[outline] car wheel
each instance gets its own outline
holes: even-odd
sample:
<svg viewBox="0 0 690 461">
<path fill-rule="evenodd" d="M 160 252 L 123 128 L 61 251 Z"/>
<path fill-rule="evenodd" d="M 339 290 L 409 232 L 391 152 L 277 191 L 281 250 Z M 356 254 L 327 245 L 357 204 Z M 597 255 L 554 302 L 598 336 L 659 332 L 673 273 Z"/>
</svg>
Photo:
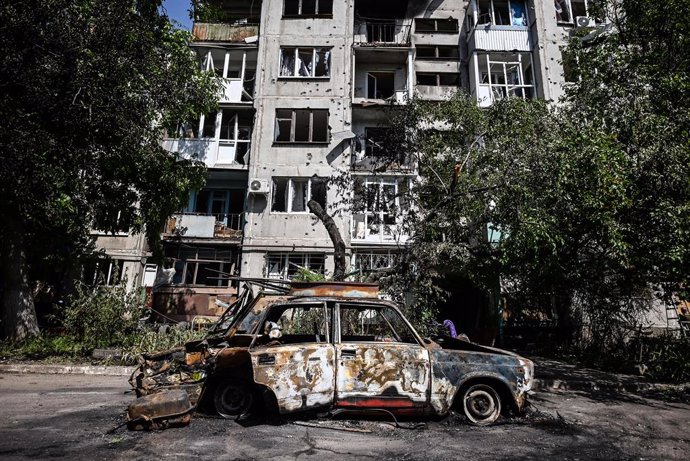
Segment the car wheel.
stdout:
<svg viewBox="0 0 690 461">
<path fill-rule="evenodd" d="M 501 401 L 497 392 L 492 386 L 485 384 L 476 384 L 469 387 L 463 396 L 463 406 L 464 414 L 471 423 L 477 425 L 488 425 L 494 423 L 500 415 L 501 411 Z"/>
<path fill-rule="evenodd" d="M 235 417 L 249 412 L 254 402 L 254 395 L 249 384 L 239 381 L 233 381 L 229 382 L 222 382 L 217 385 L 214 394 L 214 403 L 216 412 L 221 416 L 225 418 Z"/>
</svg>

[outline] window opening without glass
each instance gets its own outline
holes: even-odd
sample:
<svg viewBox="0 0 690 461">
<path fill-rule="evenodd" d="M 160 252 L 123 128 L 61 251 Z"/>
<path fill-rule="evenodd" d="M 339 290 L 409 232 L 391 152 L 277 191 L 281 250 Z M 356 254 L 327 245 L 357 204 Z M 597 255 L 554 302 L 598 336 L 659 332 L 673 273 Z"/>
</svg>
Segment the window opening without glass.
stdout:
<svg viewBox="0 0 690 461">
<path fill-rule="evenodd" d="M 273 178 L 273 188 L 271 212 L 304 213 L 310 212 L 307 205 L 310 200 L 314 200 L 318 203 L 325 209 L 327 205 L 327 178 L 321 178 L 314 177 L 310 178 Z"/>
<path fill-rule="evenodd" d="M 316 273 L 321 274 L 325 274 L 325 255 L 321 253 L 268 253 L 266 259 L 266 273 L 267 277 L 273 279 L 290 280 L 296 276 L 300 268 L 304 268 Z"/>
<path fill-rule="evenodd" d="M 332 16 L 333 4 L 333 0 L 284 0 L 283 17 L 287 18 L 296 17 L 314 17 L 323 16 L 328 17 Z"/>
<path fill-rule="evenodd" d="M 281 48 L 280 67 L 280 77 L 299 77 L 306 78 L 329 77 L 330 73 L 331 48 L 290 47 Z"/>
<path fill-rule="evenodd" d="M 275 143 L 323 143 L 328 142 L 329 135 L 328 118 L 328 109 L 276 109 L 275 138 Z"/>
</svg>

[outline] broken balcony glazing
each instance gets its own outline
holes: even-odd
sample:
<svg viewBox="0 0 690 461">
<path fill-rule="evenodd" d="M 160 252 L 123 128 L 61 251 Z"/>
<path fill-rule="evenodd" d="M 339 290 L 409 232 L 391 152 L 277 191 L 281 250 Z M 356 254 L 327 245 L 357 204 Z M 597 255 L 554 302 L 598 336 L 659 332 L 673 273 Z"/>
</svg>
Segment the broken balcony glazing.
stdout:
<svg viewBox="0 0 690 461">
<path fill-rule="evenodd" d="M 475 53 L 472 57 L 472 67 L 470 74 L 471 93 L 475 97 L 481 107 L 489 106 L 499 99 L 507 97 L 518 97 L 524 99 L 531 99 L 535 97 L 535 88 L 531 54 L 527 53 Z"/>
</svg>

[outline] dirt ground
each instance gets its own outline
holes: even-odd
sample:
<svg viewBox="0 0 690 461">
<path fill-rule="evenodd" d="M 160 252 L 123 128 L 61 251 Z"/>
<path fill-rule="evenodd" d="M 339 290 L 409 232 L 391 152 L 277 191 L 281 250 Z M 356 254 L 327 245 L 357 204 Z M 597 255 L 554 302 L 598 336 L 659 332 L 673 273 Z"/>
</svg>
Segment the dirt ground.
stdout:
<svg viewBox="0 0 690 461">
<path fill-rule="evenodd" d="M 405 428 L 397 428 L 387 420 L 294 421 L 277 424 L 260 424 L 244 427 L 233 421 L 197 416 L 188 427 L 150 433 L 128 431 L 123 427 L 111 431 L 123 421 L 125 406 L 135 398 L 124 377 L 70 375 L 7 374 L 0 376 L 0 460 L 61 458 L 76 459 L 263 459 L 364 459 L 432 460 L 461 459 L 514 460 L 539 458 L 623 460 L 632 459 L 687 459 L 690 448 L 690 405 L 643 398 L 629 394 L 555 393 L 539 393 L 533 399 L 535 410 L 525 419 L 503 421 L 493 427 L 479 428 L 466 425 L 457 418 L 427 422 L 420 426 L 408 421 L 401 423 Z"/>
</svg>

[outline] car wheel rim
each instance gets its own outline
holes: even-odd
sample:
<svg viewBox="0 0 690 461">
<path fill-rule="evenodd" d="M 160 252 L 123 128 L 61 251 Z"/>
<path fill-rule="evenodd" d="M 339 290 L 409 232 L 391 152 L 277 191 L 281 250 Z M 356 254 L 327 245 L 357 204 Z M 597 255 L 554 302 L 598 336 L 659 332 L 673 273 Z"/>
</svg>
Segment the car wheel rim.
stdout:
<svg viewBox="0 0 690 461">
<path fill-rule="evenodd" d="M 220 416 L 236 416 L 241 414 L 247 410 L 251 405 L 252 401 L 252 397 L 245 387 L 232 384 L 228 384 L 218 389 L 215 400 L 216 410 Z"/>
<path fill-rule="evenodd" d="M 464 406 L 465 414 L 472 423 L 480 425 L 493 423 L 497 419 L 500 414 L 500 401 L 494 389 L 488 386 L 482 385 L 470 387 L 465 395 L 464 402 Z"/>
</svg>

